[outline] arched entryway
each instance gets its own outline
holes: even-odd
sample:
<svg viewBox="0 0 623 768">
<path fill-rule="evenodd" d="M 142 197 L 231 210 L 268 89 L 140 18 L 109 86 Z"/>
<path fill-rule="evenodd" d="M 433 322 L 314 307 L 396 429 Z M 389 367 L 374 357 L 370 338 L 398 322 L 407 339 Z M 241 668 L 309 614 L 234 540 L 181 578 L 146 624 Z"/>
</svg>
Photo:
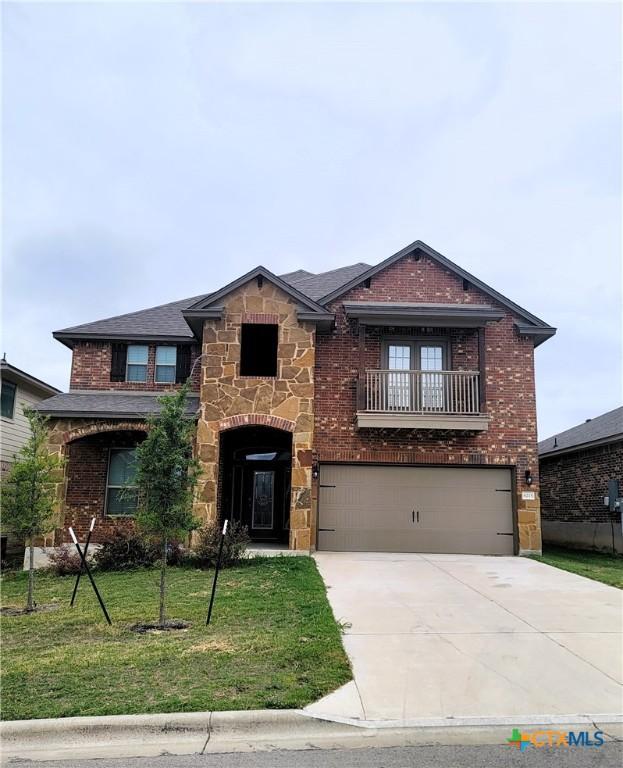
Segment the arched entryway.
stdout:
<svg viewBox="0 0 623 768">
<path fill-rule="evenodd" d="M 223 519 L 236 520 L 247 526 L 252 540 L 287 543 L 289 538 L 292 455 L 292 434 L 275 428 L 254 425 L 223 431 L 220 438 L 220 514 Z"/>
</svg>

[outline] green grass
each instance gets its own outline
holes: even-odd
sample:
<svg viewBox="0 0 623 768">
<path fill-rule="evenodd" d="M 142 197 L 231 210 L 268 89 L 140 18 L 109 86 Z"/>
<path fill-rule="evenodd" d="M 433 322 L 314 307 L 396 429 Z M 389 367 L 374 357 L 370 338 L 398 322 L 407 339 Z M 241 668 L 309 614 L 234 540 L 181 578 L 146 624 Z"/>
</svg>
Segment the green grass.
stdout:
<svg viewBox="0 0 623 768">
<path fill-rule="evenodd" d="M 190 630 L 141 635 L 127 629 L 133 622 L 157 622 L 158 571 L 154 570 L 97 574 L 97 582 L 114 624 L 108 628 L 87 579 L 82 580 L 76 606 L 68 608 L 74 578 L 37 574 L 35 597 L 39 604 L 59 603 L 56 610 L 27 615 L 2 617 L 2 716 L 4 720 L 89 715 L 302 707 L 351 679 L 350 667 L 314 561 L 306 556 L 254 559 L 221 572 L 211 626 L 205 624 L 213 572 L 179 568 L 168 569 L 168 617 L 193 622 Z M 20 573 L 2 578 L 2 606 L 24 606 L 26 574 Z"/>
<path fill-rule="evenodd" d="M 623 589 L 623 556 L 597 552 L 548 547 L 544 551 L 542 557 L 533 556 L 535 559 L 545 563 L 609 585 Z"/>
</svg>

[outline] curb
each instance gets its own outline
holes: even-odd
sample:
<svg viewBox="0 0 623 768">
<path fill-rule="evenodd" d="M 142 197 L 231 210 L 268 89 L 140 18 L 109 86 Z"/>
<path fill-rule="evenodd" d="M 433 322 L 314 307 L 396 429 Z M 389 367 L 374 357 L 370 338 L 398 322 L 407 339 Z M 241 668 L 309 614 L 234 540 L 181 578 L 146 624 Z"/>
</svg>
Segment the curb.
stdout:
<svg viewBox="0 0 623 768">
<path fill-rule="evenodd" d="M 504 744 L 511 726 L 542 726 L 550 728 L 576 726 L 578 730 L 591 730 L 601 724 L 609 739 L 621 738 L 623 718 L 619 715 L 587 715 L 480 718 L 425 718 L 415 721 L 357 721 L 313 715 L 300 710 L 248 710 L 240 711 L 131 715 L 11 721 L 0 723 L 0 737 L 2 741 L 2 763 L 17 759 L 42 760 L 46 761 L 106 757 L 153 757 L 165 753 L 177 755 L 321 748 L 325 749 L 435 745 Z"/>
</svg>

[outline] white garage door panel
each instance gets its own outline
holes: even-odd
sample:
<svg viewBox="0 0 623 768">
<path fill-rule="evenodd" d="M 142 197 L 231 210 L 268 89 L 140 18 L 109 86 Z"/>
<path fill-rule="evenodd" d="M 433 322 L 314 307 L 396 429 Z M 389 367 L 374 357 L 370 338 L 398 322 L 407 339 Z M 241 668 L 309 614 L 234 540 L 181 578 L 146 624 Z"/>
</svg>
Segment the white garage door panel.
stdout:
<svg viewBox="0 0 623 768">
<path fill-rule="evenodd" d="M 350 551 L 441 552 L 484 554 L 513 554 L 514 549 L 511 480 L 510 469 L 459 468 L 377 467 L 338 465 L 322 465 L 320 479 L 318 548 L 323 550 Z"/>
</svg>

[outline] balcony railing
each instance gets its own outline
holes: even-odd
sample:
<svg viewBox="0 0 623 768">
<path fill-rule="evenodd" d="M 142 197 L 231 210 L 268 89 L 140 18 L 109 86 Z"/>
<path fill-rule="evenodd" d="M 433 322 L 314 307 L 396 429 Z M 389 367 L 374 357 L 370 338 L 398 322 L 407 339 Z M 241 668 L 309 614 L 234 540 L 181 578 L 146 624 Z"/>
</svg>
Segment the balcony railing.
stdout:
<svg viewBox="0 0 623 768">
<path fill-rule="evenodd" d="M 366 370 L 364 379 L 359 382 L 359 394 L 358 411 L 373 414 L 442 414 L 462 416 L 475 416 L 480 414 L 479 381 L 479 371 Z"/>
</svg>

